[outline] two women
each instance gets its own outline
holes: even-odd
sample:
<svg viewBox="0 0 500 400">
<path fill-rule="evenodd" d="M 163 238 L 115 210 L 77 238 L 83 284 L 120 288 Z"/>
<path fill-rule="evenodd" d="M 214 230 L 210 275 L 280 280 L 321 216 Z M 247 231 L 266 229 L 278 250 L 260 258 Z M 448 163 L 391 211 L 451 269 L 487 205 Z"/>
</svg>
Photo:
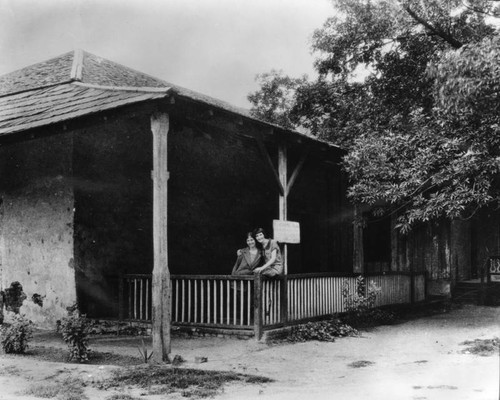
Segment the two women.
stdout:
<svg viewBox="0 0 500 400">
<path fill-rule="evenodd" d="M 262 253 L 261 249 L 257 247 L 257 244 L 253 236 L 252 232 L 248 232 L 246 241 L 247 247 L 243 249 L 239 249 L 237 252 L 237 259 L 232 271 L 232 275 L 249 275 L 253 274 L 255 269 L 261 265 L 262 265 Z"/>
<path fill-rule="evenodd" d="M 238 257 L 232 273 L 234 275 L 238 275 L 261 274 L 270 277 L 282 275 L 283 271 L 283 266 L 280 249 L 278 245 L 277 241 L 266 237 L 264 230 L 259 228 L 252 233 L 247 233 L 247 248 L 239 250 L 237 253 Z"/>
</svg>

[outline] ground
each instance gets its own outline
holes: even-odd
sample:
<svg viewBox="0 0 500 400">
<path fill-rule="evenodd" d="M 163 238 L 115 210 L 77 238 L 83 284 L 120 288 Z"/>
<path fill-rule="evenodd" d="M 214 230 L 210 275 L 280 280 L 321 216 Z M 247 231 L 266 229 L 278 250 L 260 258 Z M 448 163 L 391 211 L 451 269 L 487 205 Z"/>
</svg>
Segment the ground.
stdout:
<svg viewBox="0 0 500 400">
<path fill-rule="evenodd" d="M 181 355 L 186 361 L 182 367 L 212 370 L 227 370 L 273 378 L 274 382 L 253 384 L 233 383 L 225 385 L 224 390 L 216 399 L 280 399 L 347 399 L 394 400 L 454 399 L 490 400 L 499 398 L 499 356 L 497 351 L 488 355 L 478 355 L 463 342 L 500 337 L 500 307 L 464 306 L 449 312 L 409 320 L 394 325 L 382 326 L 363 332 L 361 337 L 341 338 L 332 343 L 315 342 L 266 344 L 253 341 L 222 338 L 173 338 L 172 353 Z M 131 363 L 139 354 L 137 347 L 141 339 L 108 336 L 92 340 L 91 348 L 110 353 L 96 365 L 84 365 L 60 362 L 51 362 L 31 357 L 0 355 L 0 400 L 31 400 L 41 393 L 26 394 L 29 389 L 48 381 L 65 377 L 77 377 L 89 382 L 102 380 L 109 375 L 111 370 L 119 367 L 105 364 L 117 363 L 113 355 L 130 356 Z M 162 396 L 145 395 L 143 391 L 125 387 L 120 392 L 125 400 L 124 393 L 129 393 L 137 398 L 148 400 L 159 399 L 182 399 L 181 394 Z M 62 343 L 50 335 L 38 335 L 33 344 L 49 350 L 54 347 L 63 347 Z M 88 384 L 84 389 L 90 400 L 110 399 L 114 391 L 100 391 Z M 207 357 L 207 362 L 197 363 L 200 357 Z M 122 364 L 128 359 L 120 358 Z"/>
</svg>

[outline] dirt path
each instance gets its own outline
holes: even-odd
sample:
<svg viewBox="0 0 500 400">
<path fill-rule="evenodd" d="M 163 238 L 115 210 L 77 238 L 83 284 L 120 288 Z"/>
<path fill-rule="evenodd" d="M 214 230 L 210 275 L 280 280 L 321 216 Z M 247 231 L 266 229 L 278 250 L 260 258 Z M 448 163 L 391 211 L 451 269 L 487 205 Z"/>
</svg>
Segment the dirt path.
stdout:
<svg viewBox="0 0 500 400">
<path fill-rule="evenodd" d="M 466 306 L 452 312 L 419 319 L 391 326 L 383 326 L 366 333 L 360 338 L 342 338 L 333 343 L 309 342 L 305 343 L 269 345 L 252 341 L 217 338 L 187 339 L 173 339 L 173 354 L 179 354 L 186 360 L 185 367 L 218 370 L 228 370 L 271 377 L 276 382 L 257 385 L 228 384 L 218 399 L 316 399 L 346 399 L 395 400 L 454 399 L 490 400 L 499 399 L 499 353 L 487 357 L 464 353 L 464 340 L 500 338 L 500 308 Z M 113 367 L 46 362 L 2 355 L 0 359 L 0 400 L 25 400 L 37 398 L 21 393 L 33 384 L 61 374 L 67 374 L 89 381 L 103 379 Z M 136 340 L 128 342 L 129 346 L 124 348 L 122 339 L 110 338 L 94 343 L 93 349 L 137 356 Z M 107 399 L 112 392 L 100 392 L 87 386 L 86 392 L 90 399 Z M 141 399 L 152 400 L 166 397 L 142 396 L 138 390 L 129 392 Z M 198 364 L 194 362 L 196 356 L 208 357 L 208 363 Z M 46 346 L 62 345 L 49 341 L 40 343 Z M 182 398 L 179 394 L 168 399 Z"/>
</svg>

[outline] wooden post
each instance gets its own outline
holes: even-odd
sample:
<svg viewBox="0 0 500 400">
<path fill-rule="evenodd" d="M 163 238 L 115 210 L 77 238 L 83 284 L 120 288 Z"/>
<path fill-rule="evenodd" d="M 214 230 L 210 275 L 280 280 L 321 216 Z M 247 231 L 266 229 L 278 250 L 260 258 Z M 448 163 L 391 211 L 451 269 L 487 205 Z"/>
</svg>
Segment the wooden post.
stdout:
<svg viewBox="0 0 500 400">
<path fill-rule="evenodd" d="M 281 296 L 280 301 L 281 311 L 280 309 L 281 319 L 280 323 L 286 324 L 288 321 L 288 279 L 286 275 L 281 279 L 281 284 L 282 284 L 280 296 Z"/>
<path fill-rule="evenodd" d="M 151 116 L 151 128 L 153 135 L 153 170 L 152 174 L 153 184 L 153 211 L 154 263 L 152 283 L 152 323 L 153 357 L 156 362 L 168 362 L 171 349 L 170 333 L 171 317 L 170 313 L 171 303 L 170 273 L 168 267 L 167 226 L 167 185 L 168 179 L 167 150 L 167 138 L 169 127 L 169 116 L 165 113 L 158 113 Z"/>
<path fill-rule="evenodd" d="M 120 322 L 124 320 L 125 309 L 124 308 L 124 277 L 122 273 L 120 273 L 118 279 L 119 279 L 118 286 L 118 291 L 119 289 L 118 296 L 118 319 Z"/>
<path fill-rule="evenodd" d="M 287 148 L 285 143 L 280 143 L 278 151 L 278 169 L 279 179 L 281 184 L 284 189 L 283 193 L 280 193 L 279 200 L 279 219 L 283 221 L 287 221 L 287 197 L 288 193 L 287 186 Z M 284 274 L 287 275 L 288 273 L 288 250 L 286 242 L 283 249 L 283 260 Z"/>
<path fill-rule="evenodd" d="M 361 211 L 358 205 L 354 205 L 354 212 L 354 240 L 353 247 L 354 255 L 353 272 L 362 274 L 364 271 L 364 263 L 363 240 L 363 228 L 361 224 Z"/>
<path fill-rule="evenodd" d="M 256 339 L 259 340 L 262 338 L 263 326 L 263 317 L 262 294 L 262 274 L 255 274 L 254 277 L 254 334 Z"/>
<path fill-rule="evenodd" d="M 410 273 L 410 300 L 411 304 L 414 304 L 415 302 L 416 293 L 415 289 L 416 275 L 412 267 L 412 271 Z"/>
</svg>

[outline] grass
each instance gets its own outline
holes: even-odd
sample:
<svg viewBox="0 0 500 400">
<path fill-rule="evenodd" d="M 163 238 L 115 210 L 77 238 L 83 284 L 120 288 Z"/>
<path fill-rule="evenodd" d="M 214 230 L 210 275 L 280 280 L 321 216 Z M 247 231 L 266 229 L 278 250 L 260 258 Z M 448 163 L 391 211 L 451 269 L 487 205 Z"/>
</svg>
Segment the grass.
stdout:
<svg viewBox="0 0 500 400">
<path fill-rule="evenodd" d="M 5 376 L 18 376 L 22 375 L 22 371 L 23 372 L 20 368 L 13 366 L 9 366 L 2 368 L 0 371 L 0 375 Z"/>
<path fill-rule="evenodd" d="M 114 394 L 106 398 L 106 400 L 139 400 L 139 398 L 131 396 L 132 395 L 127 394 L 123 394 L 119 393 L 120 394 Z"/>
<path fill-rule="evenodd" d="M 38 383 L 30 385 L 23 393 L 24 394 L 33 396 L 39 398 L 44 398 L 48 399 L 52 398 L 56 398 L 60 400 L 88 400 L 88 397 L 85 395 L 84 390 L 85 385 L 81 380 L 73 378 L 68 378 L 64 380 L 48 383 Z"/>
<path fill-rule="evenodd" d="M 477 339 L 470 341 L 466 341 L 460 344 L 468 347 L 462 351 L 462 353 L 469 354 L 473 354 L 481 356 L 490 356 L 497 352 L 500 345 L 500 341 L 497 337 L 492 339 Z"/>
<path fill-rule="evenodd" d="M 78 360 L 69 360 L 69 350 L 55 347 L 49 347 L 35 346 L 28 349 L 25 354 L 16 355 L 16 357 L 24 357 L 42 361 L 46 361 L 78 364 Z M 122 366 L 139 365 L 144 361 L 139 356 L 135 357 L 127 355 L 121 355 L 116 353 L 92 351 L 89 355 L 89 360 L 85 364 L 94 365 L 113 365 Z"/>
<path fill-rule="evenodd" d="M 197 370 L 197 369 L 180 368 L 148 365 L 148 366 L 131 367 L 113 371 L 113 376 L 105 381 L 96 384 L 99 389 L 104 390 L 125 386 L 136 387 L 146 390 L 149 395 L 163 395 L 171 393 L 179 393 L 184 397 L 202 398 L 214 396 L 222 391 L 224 384 L 232 382 L 241 382 L 254 384 L 271 382 L 272 380 L 268 378 L 231 372 Z"/>
</svg>

